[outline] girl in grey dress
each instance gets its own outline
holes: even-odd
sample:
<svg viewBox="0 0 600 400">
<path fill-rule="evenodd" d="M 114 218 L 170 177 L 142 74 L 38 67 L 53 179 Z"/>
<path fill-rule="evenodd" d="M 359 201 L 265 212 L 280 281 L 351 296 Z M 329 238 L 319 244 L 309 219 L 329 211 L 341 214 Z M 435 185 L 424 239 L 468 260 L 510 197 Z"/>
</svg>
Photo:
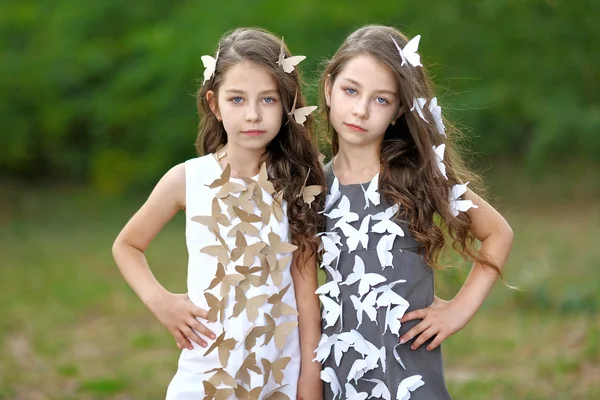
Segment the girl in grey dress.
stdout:
<svg viewBox="0 0 600 400">
<path fill-rule="evenodd" d="M 326 282 L 317 290 L 322 304 L 322 336 L 314 358 L 324 364 L 321 377 L 325 383 L 325 399 L 451 399 L 444 381 L 441 342 L 465 326 L 480 306 L 503 268 L 512 243 L 512 231 L 502 216 L 466 186 L 475 177 L 464 169 L 454 151 L 452 140 L 455 130 L 442 116 L 420 61 L 418 50 L 419 36 L 409 40 L 395 29 L 381 26 L 367 26 L 356 31 L 347 38 L 325 69 L 321 85 L 325 116 L 330 124 L 334 158 L 325 168 L 328 193 L 325 201 L 326 231 L 322 233 L 322 267 L 327 277 Z M 438 264 L 440 252 L 446 243 L 450 244 L 464 257 L 475 262 L 470 275 L 455 298 L 447 302 L 435 297 L 433 273 Z M 475 240 L 482 241 L 478 250 L 472 246 Z"/>
</svg>

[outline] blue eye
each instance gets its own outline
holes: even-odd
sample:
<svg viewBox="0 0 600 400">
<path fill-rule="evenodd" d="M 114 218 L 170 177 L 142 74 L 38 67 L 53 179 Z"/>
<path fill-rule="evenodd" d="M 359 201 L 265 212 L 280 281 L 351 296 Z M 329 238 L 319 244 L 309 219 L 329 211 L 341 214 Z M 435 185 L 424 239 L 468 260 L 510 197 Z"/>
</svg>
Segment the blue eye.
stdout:
<svg viewBox="0 0 600 400">
<path fill-rule="evenodd" d="M 242 102 L 243 100 L 240 96 L 236 96 L 236 97 L 231 98 L 231 101 L 234 103 L 238 104 Z"/>
<path fill-rule="evenodd" d="M 353 95 L 357 93 L 357 91 L 355 89 L 351 88 L 346 88 L 345 90 L 348 94 Z"/>
<path fill-rule="evenodd" d="M 265 97 L 264 100 L 267 104 L 271 104 L 277 101 L 276 100 L 276 99 L 272 97 Z"/>
<path fill-rule="evenodd" d="M 382 97 L 377 97 L 376 100 L 377 103 L 380 104 L 389 104 L 388 100 Z"/>
</svg>

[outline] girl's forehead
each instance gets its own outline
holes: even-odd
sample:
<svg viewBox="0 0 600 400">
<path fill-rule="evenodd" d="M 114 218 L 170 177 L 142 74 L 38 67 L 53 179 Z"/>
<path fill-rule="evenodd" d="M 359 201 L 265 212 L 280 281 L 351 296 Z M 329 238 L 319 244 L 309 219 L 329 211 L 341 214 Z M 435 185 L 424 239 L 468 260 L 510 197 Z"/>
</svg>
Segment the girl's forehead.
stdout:
<svg viewBox="0 0 600 400">
<path fill-rule="evenodd" d="M 268 68 L 258 63 L 247 60 L 243 60 L 233 65 L 224 72 L 223 81 L 221 88 L 225 90 L 232 89 L 252 91 L 260 91 L 277 90 L 278 87 L 276 79 Z"/>
<path fill-rule="evenodd" d="M 339 73 L 336 80 L 341 82 L 346 81 L 352 81 L 368 88 L 374 88 L 384 90 L 395 90 L 397 85 L 395 76 L 388 66 L 369 55 L 358 55 L 347 60 Z"/>
</svg>

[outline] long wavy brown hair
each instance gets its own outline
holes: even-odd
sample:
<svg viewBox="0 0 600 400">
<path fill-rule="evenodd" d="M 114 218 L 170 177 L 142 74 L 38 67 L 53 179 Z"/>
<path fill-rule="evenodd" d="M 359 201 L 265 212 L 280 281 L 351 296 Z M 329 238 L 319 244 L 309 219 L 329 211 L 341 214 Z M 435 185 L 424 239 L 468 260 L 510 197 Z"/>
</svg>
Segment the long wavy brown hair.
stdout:
<svg viewBox="0 0 600 400">
<path fill-rule="evenodd" d="M 335 156 L 340 148 L 338 134 L 330 123 L 329 110 L 325 102 L 325 84 L 328 77 L 330 88 L 348 61 L 359 55 L 368 55 L 389 68 L 395 76 L 401 106 L 404 112 L 394 125 L 388 126 L 381 144 L 379 190 L 390 204 L 401 204 L 398 218 L 407 221 L 411 234 L 424 248 L 424 255 L 428 264 L 437 269 L 441 267 L 439 259 L 448 238 L 455 250 L 465 258 L 488 266 L 501 273 L 497 266 L 477 251 L 469 214 L 462 212 L 456 217 L 451 214 L 449 192 L 454 185 L 470 181 L 469 186 L 481 195 L 483 191 L 479 177 L 468 169 L 458 153 L 456 143 L 462 133 L 444 118 L 447 137 L 439 133 L 427 106 L 422 110 L 428 122 L 423 121 L 416 112 L 409 111 L 415 98 L 424 98 L 429 101 L 434 97 L 431 82 L 424 67 L 414 67 L 409 64 L 401 65 L 402 59 L 391 37 L 403 48 L 409 40 L 400 32 L 392 27 L 372 25 L 361 28 L 349 35 L 326 66 L 320 81 L 320 102 L 322 106 L 323 120 L 327 122 L 332 139 L 332 151 Z M 438 172 L 436 157 L 431 147 L 446 143 L 444 162 L 446 166 L 447 180 Z"/>
<path fill-rule="evenodd" d="M 231 67 L 243 61 L 250 61 L 266 68 L 272 75 L 277 83 L 284 110 L 280 131 L 267 146 L 260 161 L 268 164 L 269 178 L 277 191 L 283 191 L 283 199 L 287 201 L 287 212 L 292 242 L 299 247 L 301 258 L 300 267 L 318 247 L 320 241 L 315 235 L 324 229 L 324 217 L 316 212 L 323 208 L 324 196 L 319 194 L 310 207 L 299 196 L 306 178 L 306 185 L 318 185 L 325 188 L 324 176 L 319 160 L 313 128 L 314 120 L 310 114 L 302 126 L 289 116 L 296 97 L 296 108 L 305 107 L 305 102 L 302 93 L 302 81 L 297 68 L 290 73 L 286 73 L 277 63 L 283 41 L 266 30 L 255 28 L 239 28 L 225 34 L 219 41 L 215 73 L 212 79 L 204 83 L 199 89 L 196 96 L 198 112 L 200 120 L 196 148 L 199 155 L 214 153 L 227 143 L 227 134 L 222 124 L 213 113 L 206 98 L 207 91 L 212 90 L 216 96 L 227 72 Z M 284 44 L 285 57 L 290 57 L 290 52 Z"/>
</svg>

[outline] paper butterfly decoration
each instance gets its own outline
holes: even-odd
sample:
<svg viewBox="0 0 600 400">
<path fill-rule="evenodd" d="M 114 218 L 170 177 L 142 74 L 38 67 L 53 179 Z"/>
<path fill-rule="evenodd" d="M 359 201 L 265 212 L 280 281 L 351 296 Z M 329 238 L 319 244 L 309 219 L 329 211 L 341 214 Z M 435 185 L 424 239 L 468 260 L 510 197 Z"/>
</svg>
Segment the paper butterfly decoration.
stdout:
<svg viewBox="0 0 600 400">
<path fill-rule="evenodd" d="M 323 317 L 327 323 L 325 327 L 326 328 L 334 326 L 338 319 L 340 319 L 340 326 L 342 323 L 342 303 L 339 304 L 333 300 L 326 296 L 320 294 L 319 298 L 323 305 Z"/>
<path fill-rule="evenodd" d="M 375 384 L 375 386 L 372 390 L 371 395 L 368 397 L 373 398 L 380 398 L 386 400 L 391 400 L 391 394 L 389 390 L 383 381 L 376 379 L 365 379 L 363 380 L 368 381 Z"/>
<path fill-rule="evenodd" d="M 321 380 L 330 384 L 330 388 L 333 394 L 333 400 L 335 400 L 339 397 L 342 400 L 342 391 L 340 383 L 334 371 L 331 367 L 326 367 L 321 371 L 320 376 Z"/>
<path fill-rule="evenodd" d="M 362 221 L 360 226 L 358 230 L 347 223 L 343 223 L 338 226 L 343 232 L 347 239 L 346 243 L 348 247 L 348 254 L 357 249 L 360 242 L 364 249 L 367 249 L 369 237 L 368 234 L 369 223 L 370 219 L 370 215 L 367 215 Z"/>
<path fill-rule="evenodd" d="M 458 184 L 453 187 L 450 192 L 449 196 L 450 210 L 453 216 L 458 216 L 459 212 L 465 212 L 472 208 L 479 208 L 470 200 L 460 200 L 460 197 L 466 193 L 469 182 L 463 184 Z"/>
<path fill-rule="evenodd" d="M 329 296 L 336 298 L 339 302 L 339 298 L 340 292 L 339 284 L 342 280 L 342 276 L 339 271 L 335 270 L 329 265 L 325 264 L 324 266 L 330 274 L 332 276 L 332 280 L 322 285 L 317 289 L 315 293 L 320 295 L 325 294 L 329 294 Z"/>
<path fill-rule="evenodd" d="M 359 218 L 358 214 L 350 211 L 350 202 L 348 198 L 344 195 L 341 199 L 336 208 L 332 210 L 327 214 L 324 215 L 331 219 L 339 219 L 334 226 L 334 229 L 340 226 L 341 224 L 346 223 L 357 221 Z"/>
<path fill-rule="evenodd" d="M 435 97 L 431 99 L 428 107 L 431 114 L 434 120 L 437 129 L 440 134 L 446 136 L 445 129 L 445 127 L 443 123 L 442 116 L 441 107 L 437 105 L 437 98 Z"/>
<path fill-rule="evenodd" d="M 448 179 L 446 173 L 446 167 L 444 163 L 443 162 L 444 158 L 445 144 L 442 144 L 438 146 L 432 146 L 432 149 L 435 155 L 436 160 L 438 169 L 445 179 Z"/>
<path fill-rule="evenodd" d="M 363 190 L 365 201 L 365 209 L 369 207 L 369 201 L 374 205 L 380 205 L 380 195 L 378 191 L 377 192 L 378 186 L 379 173 L 377 173 L 371 181 L 366 191 L 363 187 Z"/>
<path fill-rule="evenodd" d="M 334 350 L 334 358 L 337 366 L 339 367 L 340 362 L 343 355 L 349 348 L 350 344 L 344 341 L 339 339 L 337 334 L 332 334 L 329 338 L 326 334 L 322 334 L 319 345 L 315 351 L 316 358 L 312 361 L 318 361 L 322 363 L 328 358 L 331 352 L 332 346 Z"/>
<path fill-rule="evenodd" d="M 214 373 L 212 377 L 207 381 L 216 387 L 222 384 L 229 386 L 233 388 L 237 387 L 237 383 L 233 377 L 222 368 L 216 368 L 203 372 L 203 374 L 207 374 Z"/>
<path fill-rule="evenodd" d="M 417 54 L 419 43 L 421 36 L 419 35 L 416 36 L 408 42 L 402 50 L 394 38 L 390 35 L 402 59 L 401 67 L 407 62 L 414 67 L 422 66 L 418 52 Z"/>
<path fill-rule="evenodd" d="M 413 98 L 413 107 L 409 110 L 412 111 L 416 110 L 418 114 L 423 121 L 428 122 L 424 116 L 423 113 L 423 109 L 427 101 L 426 99 L 422 98 Z"/>
<path fill-rule="evenodd" d="M 331 187 L 330 188 L 329 193 L 326 197 L 324 209 L 321 213 L 325 212 L 341 197 L 341 193 L 339 189 L 339 181 L 337 177 L 335 177 Z"/>
<path fill-rule="evenodd" d="M 311 207 L 312 203 L 315 199 L 316 196 L 323 192 L 323 188 L 318 185 L 314 185 L 306 186 L 307 181 L 310 173 L 310 167 L 300 192 L 296 197 L 302 197 L 304 202 Z"/>
<path fill-rule="evenodd" d="M 362 323 L 363 316 L 363 312 L 367 314 L 367 315 L 371 321 L 377 323 L 377 311 L 375 307 L 377 295 L 377 292 L 371 291 L 365 298 L 362 302 L 357 296 L 351 294 L 350 298 L 357 312 L 357 330 Z"/>
<path fill-rule="evenodd" d="M 234 388 L 218 388 L 213 384 L 207 380 L 203 382 L 204 389 L 205 395 L 205 399 L 216 400 L 226 400 L 230 398 L 234 393 Z"/>
<path fill-rule="evenodd" d="M 355 388 L 350 384 L 346 382 L 345 386 L 346 394 L 346 400 L 365 400 L 369 397 L 368 393 L 362 392 L 357 392 Z"/>
<path fill-rule="evenodd" d="M 319 106 L 307 106 L 296 109 L 297 92 L 296 90 L 296 94 L 292 108 L 289 114 L 291 117 L 292 115 L 297 124 L 303 125 L 307 118 L 306 117 L 316 110 Z"/>
<path fill-rule="evenodd" d="M 279 57 L 277 63 L 277 65 L 283 68 L 286 73 L 290 73 L 296 68 L 293 68 L 306 58 L 305 56 L 294 56 L 286 58 L 285 55 L 285 49 L 283 37 L 282 36 L 281 43 L 281 47 Z"/>
<path fill-rule="evenodd" d="M 409 400 L 411 396 L 410 393 L 414 391 L 420 387 L 424 385 L 424 382 L 421 375 L 414 375 L 407 378 L 403 379 L 399 385 L 397 392 L 396 399 L 399 400 Z"/>
<path fill-rule="evenodd" d="M 203 84 L 212 78 L 215 72 L 216 68 L 216 64 L 218 59 L 220 48 L 218 48 L 217 51 L 216 55 L 213 59 L 213 57 L 209 55 L 205 55 L 201 56 L 201 59 L 205 68 L 204 73 L 203 72 L 204 77 Z"/>
<path fill-rule="evenodd" d="M 355 255 L 355 261 L 354 265 L 353 272 L 348 275 L 345 281 L 340 284 L 345 285 L 351 285 L 358 281 L 359 281 L 358 292 L 359 296 L 361 297 L 367 293 L 371 287 L 379 284 L 386 281 L 385 277 L 379 274 L 375 273 L 365 273 L 365 265 L 363 260 L 357 255 Z"/>
</svg>

